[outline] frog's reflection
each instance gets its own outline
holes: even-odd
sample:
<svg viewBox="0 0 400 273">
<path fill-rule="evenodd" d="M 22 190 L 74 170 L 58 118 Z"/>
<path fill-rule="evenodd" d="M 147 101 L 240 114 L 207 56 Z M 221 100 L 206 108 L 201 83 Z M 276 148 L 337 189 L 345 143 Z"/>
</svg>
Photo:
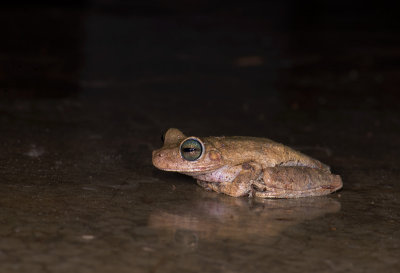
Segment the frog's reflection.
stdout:
<svg viewBox="0 0 400 273">
<path fill-rule="evenodd" d="M 207 195 L 190 204 L 182 204 L 154 212 L 150 215 L 149 222 L 149 226 L 158 230 L 178 244 L 191 248 L 195 248 L 199 240 L 218 240 L 222 239 L 251 240 L 256 240 L 261 237 L 270 237 L 275 236 L 288 227 L 304 221 L 313 219 L 324 215 L 328 213 L 334 213 L 339 211 L 341 207 L 340 203 L 333 199 L 327 197 L 291 199 L 261 199 L 263 200 L 240 198 L 233 198 L 220 195 L 211 196 Z"/>
</svg>

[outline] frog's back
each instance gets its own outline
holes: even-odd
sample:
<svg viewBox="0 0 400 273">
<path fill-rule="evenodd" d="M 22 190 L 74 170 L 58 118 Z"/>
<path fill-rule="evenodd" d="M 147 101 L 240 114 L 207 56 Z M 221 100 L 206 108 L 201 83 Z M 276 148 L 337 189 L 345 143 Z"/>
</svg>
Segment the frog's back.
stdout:
<svg viewBox="0 0 400 273">
<path fill-rule="evenodd" d="M 266 138 L 234 136 L 230 137 L 209 137 L 204 140 L 220 151 L 223 157 L 230 165 L 235 165 L 250 161 L 259 163 L 263 168 L 279 166 L 304 166 L 321 169 L 329 171 L 329 167 L 322 163 L 289 147 Z"/>
</svg>

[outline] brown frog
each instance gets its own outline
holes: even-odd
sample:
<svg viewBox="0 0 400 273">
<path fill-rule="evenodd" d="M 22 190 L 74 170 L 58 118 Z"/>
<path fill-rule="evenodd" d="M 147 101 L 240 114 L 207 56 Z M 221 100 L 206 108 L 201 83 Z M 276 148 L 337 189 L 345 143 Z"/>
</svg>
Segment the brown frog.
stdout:
<svg viewBox="0 0 400 273">
<path fill-rule="evenodd" d="M 164 146 L 160 149 L 153 151 L 152 161 L 154 166 L 165 171 L 173 171 L 192 176 L 196 179 L 198 184 L 206 189 L 236 197 L 248 195 L 265 198 L 291 198 L 326 195 L 342 188 L 342 181 L 340 176 L 331 173 L 329 167 L 319 161 L 281 144 L 265 138 L 235 136 L 231 137 L 210 137 L 200 138 L 192 136 L 187 138 L 179 129 L 171 128 L 164 134 Z"/>
</svg>

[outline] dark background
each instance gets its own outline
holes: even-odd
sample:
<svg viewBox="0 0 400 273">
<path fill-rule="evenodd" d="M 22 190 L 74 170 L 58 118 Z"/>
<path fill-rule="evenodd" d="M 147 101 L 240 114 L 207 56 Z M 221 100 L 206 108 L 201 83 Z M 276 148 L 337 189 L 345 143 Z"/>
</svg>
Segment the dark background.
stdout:
<svg viewBox="0 0 400 273">
<path fill-rule="evenodd" d="M 2 29 L 0 94 L 3 116 L 21 114 L 16 104 L 54 99 L 49 105 L 62 101 L 89 102 L 80 108 L 83 113 L 101 112 L 109 117 L 109 127 L 117 126 L 114 119 L 128 123 L 136 119 L 142 119 L 135 131 L 142 130 L 149 125 L 158 135 L 170 127 L 179 127 L 193 134 L 233 134 L 277 137 L 284 142 L 291 141 L 292 130 L 301 135 L 315 135 L 316 130 L 324 135 L 317 140 L 350 130 L 361 139 L 381 130 L 398 130 L 399 42 L 397 5 L 388 1 L 369 3 L 359 1 L 190 1 L 63 1 L 56 4 L 42 1 L 32 4 L 28 1 L 9 2 L 1 8 L 0 24 Z M 30 105 L 23 116 L 36 115 Z"/>
<path fill-rule="evenodd" d="M 268 84 L 272 83 L 279 93 L 293 93 L 296 97 L 306 94 L 312 102 L 319 93 L 330 97 L 333 92 L 341 103 L 358 106 L 371 95 L 378 104 L 391 105 L 396 92 L 396 81 L 389 84 L 385 81 L 375 88 L 370 87 L 382 72 L 388 73 L 391 81 L 399 57 L 393 52 L 398 44 L 396 34 L 400 26 L 397 11 L 399 6 L 389 1 L 378 1 L 371 3 L 359 1 L 193 1 L 189 3 L 185 1 L 61 1 L 56 4 L 45 1 L 37 1 L 33 4 L 29 1 L 9 1 L 1 10 L 2 41 L 1 45 L 2 59 L 1 98 L 20 98 L 65 97 L 79 94 L 79 81 L 102 77 L 111 78 L 115 81 L 125 81 L 136 82 L 143 78 L 161 74 L 172 77 L 183 74 L 186 78 L 221 73 L 220 77 L 231 77 L 252 82 L 240 87 L 230 86 L 221 87 L 211 86 L 199 79 L 187 80 L 182 87 L 176 86 L 173 91 L 200 92 L 200 85 L 205 85 L 201 92 L 240 94 L 245 89 L 247 93 L 270 97 Z M 343 83 L 330 90 L 328 86 L 318 86 L 317 81 L 300 87 L 295 78 L 321 76 L 327 81 L 336 81 L 327 77 L 342 77 L 349 72 L 358 83 Z M 258 56 L 263 58 L 262 65 L 251 65 L 247 68 L 235 67 L 234 60 L 243 56 Z M 295 55 L 303 57 L 302 64 L 295 65 L 292 59 Z M 172 91 L 164 86 L 164 91 L 154 87 L 154 92 Z M 117 19 L 112 22 L 105 20 L 106 15 Z"/>
</svg>

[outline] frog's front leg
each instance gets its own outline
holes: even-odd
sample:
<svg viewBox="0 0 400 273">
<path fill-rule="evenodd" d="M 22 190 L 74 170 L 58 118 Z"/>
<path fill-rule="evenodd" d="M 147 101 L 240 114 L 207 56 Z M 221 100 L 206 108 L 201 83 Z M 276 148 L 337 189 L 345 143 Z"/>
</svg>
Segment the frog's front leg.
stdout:
<svg viewBox="0 0 400 273">
<path fill-rule="evenodd" d="M 241 165 L 241 169 L 237 176 L 231 181 L 223 182 L 209 182 L 202 180 L 197 180 L 198 184 L 203 187 L 207 190 L 211 190 L 215 191 L 219 193 L 223 193 L 234 197 L 245 196 L 249 194 L 252 190 L 252 184 L 256 181 L 261 179 L 261 168 L 257 163 L 248 162 L 250 163 L 245 163 Z"/>
<path fill-rule="evenodd" d="M 342 181 L 339 175 L 334 175 L 327 171 L 319 169 L 306 167 L 294 167 L 277 167 L 267 168 L 263 170 L 263 183 L 254 183 L 255 189 L 254 195 L 257 197 L 268 198 L 291 198 L 326 195 L 340 189 L 342 186 Z"/>
</svg>

